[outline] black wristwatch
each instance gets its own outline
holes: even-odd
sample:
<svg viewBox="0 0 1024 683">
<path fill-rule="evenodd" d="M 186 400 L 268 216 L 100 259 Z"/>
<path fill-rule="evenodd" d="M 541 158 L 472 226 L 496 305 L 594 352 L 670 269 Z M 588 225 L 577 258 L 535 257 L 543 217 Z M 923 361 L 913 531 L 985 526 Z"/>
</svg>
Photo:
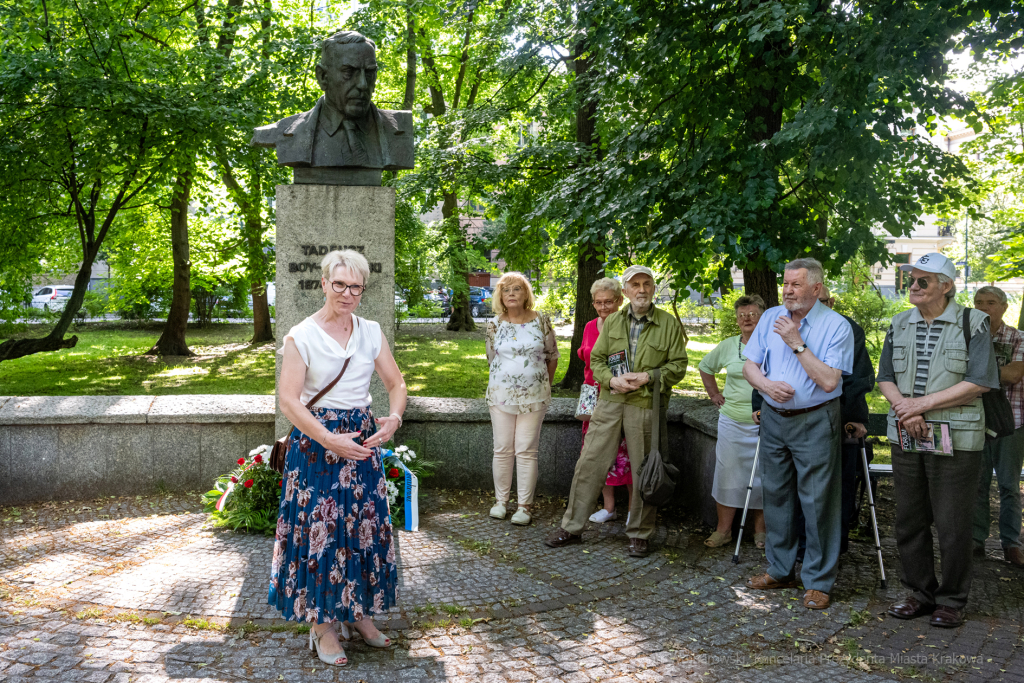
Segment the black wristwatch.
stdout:
<svg viewBox="0 0 1024 683">
<path fill-rule="evenodd" d="M 792 350 L 795 354 L 799 354 L 803 352 L 808 348 L 805 344 L 802 344 Z"/>
</svg>

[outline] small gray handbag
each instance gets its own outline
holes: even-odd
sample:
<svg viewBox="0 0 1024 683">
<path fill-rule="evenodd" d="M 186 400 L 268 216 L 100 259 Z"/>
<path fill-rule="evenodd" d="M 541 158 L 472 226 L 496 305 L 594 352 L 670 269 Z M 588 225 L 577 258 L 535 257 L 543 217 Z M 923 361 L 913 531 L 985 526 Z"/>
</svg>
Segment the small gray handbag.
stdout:
<svg viewBox="0 0 1024 683">
<path fill-rule="evenodd" d="M 652 424 L 651 449 L 641 466 L 640 481 L 640 493 L 645 504 L 657 507 L 668 503 L 673 496 L 679 472 L 675 466 L 665 461 L 658 447 L 663 436 L 667 443 L 667 424 L 661 410 L 661 384 L 660 369 L 650 370 L 653 389 L 653 420 L 656 424 Z"/>
</svg>

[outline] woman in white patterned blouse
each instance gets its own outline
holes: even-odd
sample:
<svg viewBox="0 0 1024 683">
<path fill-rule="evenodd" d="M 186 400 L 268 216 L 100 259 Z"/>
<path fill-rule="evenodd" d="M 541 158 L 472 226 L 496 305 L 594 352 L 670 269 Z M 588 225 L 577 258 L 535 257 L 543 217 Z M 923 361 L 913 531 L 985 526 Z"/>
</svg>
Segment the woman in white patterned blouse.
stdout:
<svg viewBox="0 0 1024 683">
<path fill-rule="evenodd" d="M 537 457 L 541 425 L 551 397 L 551 387 L 559 356 L 554 330 L 549 319 L 533 310 L 534 298 L 531 286 L 525 276 L 517 272 L 507 272 L 496 284 L 492 306 L 497 315 L 486 325 L 486 349 L 489 366 L 489 380 L 486 397 L 491 416 L 494 446 L 493 470 L 496 503 L 490 510 L 490 517 L 505 519 L 515 462 L 517 471 L 518 509 L 511 519 L 513 524 L 526 525 L 531 521 L 529 508 L 532 503 L 537 477 Z"/>
</svg>

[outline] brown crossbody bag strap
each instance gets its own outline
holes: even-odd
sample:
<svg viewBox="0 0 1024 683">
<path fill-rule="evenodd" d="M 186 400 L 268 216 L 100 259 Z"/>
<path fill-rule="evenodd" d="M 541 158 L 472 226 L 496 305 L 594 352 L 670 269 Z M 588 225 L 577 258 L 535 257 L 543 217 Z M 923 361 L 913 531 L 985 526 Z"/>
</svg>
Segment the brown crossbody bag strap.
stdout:
<svg viewBox="0 0 1024 683">
<path fill-rule="evenodd" d="M 269 464 L 272 469 L 283 473 L 285 465 L 285 460 L 290 436 L 287 435 L 277 440 L 273 445 Z M 309 410 L 338 383 L 345 373 L 352 357 L 348 357 L 345 361 L 339 374 L 308 402 L 305 407 Z"/>
<path fill-rule="evenodd" d="M 341 370 L 337 376 L 329 383 L 306 404 L 306 408 L 310 409 L 338 383 L 345 373 L 352 357 L 348 357 L 345 361 Z"/>
</svg>

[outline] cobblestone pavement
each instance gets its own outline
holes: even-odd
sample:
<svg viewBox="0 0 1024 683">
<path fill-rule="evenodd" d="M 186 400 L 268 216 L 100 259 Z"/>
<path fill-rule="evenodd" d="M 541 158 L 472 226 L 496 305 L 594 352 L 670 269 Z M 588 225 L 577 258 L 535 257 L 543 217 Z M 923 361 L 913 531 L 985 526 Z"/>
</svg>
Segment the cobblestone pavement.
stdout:
<svg viewBox="0 0 1024 683">
<path fill-rule="evenodd" d="M 884 550 L 890 588 L 880 590 L 873 547 L 855 542 L 843 562 L 829 610 L 810 611 L 799 605 L 800 589 L 764 592 L 746 590 L 744 579 L 765 569 L 763 554 L 746 542 L 740 564 L 731 563 L 732 548 L 709 550 L 701 543 L 707 531 L 682 515 L 665 515 L 649 558 L 628 558 L 621 524 L 590 525 L 582 545 L 550 550 L 541 541 L 560 519 L 563 501 L 539 501 L 533 526 L 521 528 L 487 517 L 490 499 L 471 493 L 427 492 L 418 533 L 399 532 L 400 607 L 377 621 L 398 643 L 387 651 L 373 650 L 358 640 L 346 648 L 352 664 L 342 669 L 324 666 L 308 653 L 303 627 L 282 622 L 265 604 L 271 539 L 209 528 L 195 496 L 154 496 L 0 509 L 0 680 L 119 681 L 483 681 L 775 681 L 990 680 L 1024 681 L 1022 575 L 998 559 L 995 544 L 987 561 L 978 563 L 967 625 L 955 630 L 932 629 L 925 620 L 906 622 L 885 617 L 885 606 L 902 595 L 891 531 L 883 518 Z M 881 510 L 891 509 L 891 489 L 882 484 Z"/>
</svg>

